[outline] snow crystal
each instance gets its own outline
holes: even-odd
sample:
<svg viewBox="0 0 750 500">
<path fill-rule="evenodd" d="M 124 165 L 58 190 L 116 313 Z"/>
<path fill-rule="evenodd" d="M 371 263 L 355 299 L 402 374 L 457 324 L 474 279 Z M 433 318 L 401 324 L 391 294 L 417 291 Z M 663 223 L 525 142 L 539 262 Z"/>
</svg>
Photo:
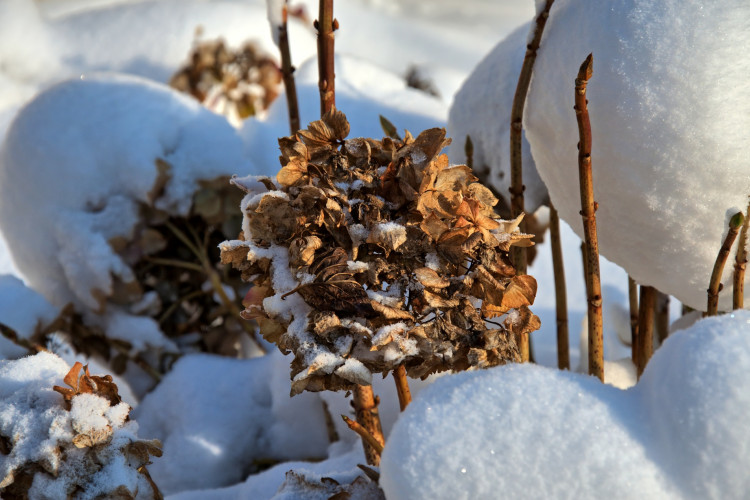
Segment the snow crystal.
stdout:
<svg viewBox="0 0 750 500">
<path fill-rule="evenodd" d="M 356 273 L 365 271 L 369 269 L 369 263 L 360 261 L 347 261 L 347 269 L 352 272 Z"/>
<path fill-rule="evenodd" d="M 529 365 L 512 365 L 440 378 L 409 406 L 387 440 L 381 464 L 381 484 L 388 498 L 493 498 L 498 490 L 510 498 L 718 498 L 741 498 L 750 486 L 746 471 L 750 463 L 750 426 L 740 424 L 750 410 L 750 380 L 745 375 L 750 368 L 750 311 L 736 311 L 730 315 L 704 319 L 687 330 L 671 335 L 653 356 L 637 386 L 625 391 L 600 383 L 596 378 Z"/>
<path fill-rule="evenodd" d="M 362 385 L 371 385 L 372 381 L 372 373 L 362 362 L 354 358 L 346 359 L 345 363 L 335 370 L 335 374 L 349 381 Z"/>
<path fill-rule="evenodd" d="M 534 159 L 560 215 L 581 235 L 577 155 L 578 132 L 573 108 L 573 84 L 580 64 L 593 50 L 594 72 L 587 91 L 593 136 L 593 176 L 595 197 L 599 204 L 597 219 L 600 253 L 626 269 L 636 281 L 673 295 L 688 305 L 704 311 L 706 304 L 706 287 L 731 214 L 747 209 L 750 180 L 747 175 L 747 158 L 750 150 L 745 131 L 750 129 L 750 98 L 746 89 L 750 58 L 745 47 L 750 38 L 746 28 L 750 13 L 750 4 L 742 0 L 715 3 L 693 0 L 588 2 L 577 0 L 560 0 L 553 5 L 536 62 L 526 108 L 526 130 Z M 725 267 L 721 308 L 730 307 L 732 265 Z M 515 41 L 517 50 L 522 50 L 523 40 Z"/>
</svg>

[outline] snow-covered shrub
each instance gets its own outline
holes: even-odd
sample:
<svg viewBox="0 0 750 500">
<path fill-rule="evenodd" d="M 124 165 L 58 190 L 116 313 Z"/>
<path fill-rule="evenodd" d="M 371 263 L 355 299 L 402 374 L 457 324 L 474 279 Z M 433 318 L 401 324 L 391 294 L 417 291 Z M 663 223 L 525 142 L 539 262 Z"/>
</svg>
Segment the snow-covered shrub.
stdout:
<svg viewBox="0 0 750 500">
<path fill-rule="evenodd" d="M 45 352 L 15 361 L 0 361 L 0 455 L 0 493 L 4 499 L 28 499 L 161 498 L 158 488 L 151 479 L 146 468 L 152 456 L 162 456 L 159 441 L 144 441 L 137 438 L 137 424 L 129 418 L 130 407 L 120 399 L 117 387 L 110 376 L 93 376 L 77 362 L 71 369 L 60 357 Z M 64 381 L 70 389 L 54 385 Z"/>
<path fill-rule="evenodd" d="M 248 326 L 232 313 L 240 311 L 233 301 L 238 295 L 239 278 L 232 284 L 218 265 L 217 243 L 236 234 L 241 220 L 236 208 L 241 196 L 227 183 L 229 173 L 248 168 L 237 133 L 224 118 L 211 113 L 190 98 L 159 84 L 132 77 L 103 75 L 63 82 L 40 94 L 19 112 L 8 132 L 0 156 L 0 224 L 17 265 L 32 286 L 59 308 L 71 302 L 87 327 L 103 331 L 107 338 L 118 340 L 125 349 L 141 352 L 149 346 L 171 352 L 196 349 L 235 354 Z"/>
<path fill-rule="evenodd" d="M 692 308 L 706 309 L 706 288 L 731 215 L 747 211 L 750 182 L 748 171 L 750 116 L 750 93 L 746 90 L 750 64 L 748 24 L 750 4 L 743 0 L 717 2 L 670 0 L 655 2 L 640 0 L 595 1 L 585 0 L 558 0 L 552 7 L 534 69 L 526 107 L 526 133 L 536 165 L 562 218 L 581 236 L 577 151 L 578 134 L 573 106 L 573 84 L 579 64 L 593 51 L 594 72 L 587 91 L 593 136 L 592 160 L 599 243 L 602 255 L 625 268 L 636 281 L 673 295 Z M 731 266 L 725 266 L 720 306 L 724 310 L 731 308 Z M 524 38 L 515 37 L 516 50 L 523 50 Z"/>
<path fill-rule="evenodd" d="M 440 152 L 447 143 L 444 129 L 429 129 L 415 138 L 407 132 L 405 139 L 386 137 L 382 141 L 360 138 L 346 140 L 350 126 L 342 112 L 333 110 L 294 137 L 280 138 L 282 167 L 275 180 L 265 176 L 233 180 L 247 193 L 243 203 L 243 239 L 222 243 L 222 259 L 238 268 L 256 286 L 246 298 L 244 316 L 258 320 L 261 334 L 284 352 L 294 352 L 292 392 L 347 389 L 371 383 L 371 373 L 387 373 L 402 364 L 411 377 L 425 377 L 433 372 L 491 366 L 519 359 L 512 333 L 527 333 L 540 327 L 538 319 L 528 309 L 536 294 L 536 282 L 532 276 L 517 276 L 507 254 L 512 245 L 530 245 L 531 236 L 518 233 L 519 220 L 503 222 L 491 209 L 498 201 L 464 165 L 452 166 Z M 503 324 L 484 322 L 494 317 L 504 317 Z"/>
</svg>

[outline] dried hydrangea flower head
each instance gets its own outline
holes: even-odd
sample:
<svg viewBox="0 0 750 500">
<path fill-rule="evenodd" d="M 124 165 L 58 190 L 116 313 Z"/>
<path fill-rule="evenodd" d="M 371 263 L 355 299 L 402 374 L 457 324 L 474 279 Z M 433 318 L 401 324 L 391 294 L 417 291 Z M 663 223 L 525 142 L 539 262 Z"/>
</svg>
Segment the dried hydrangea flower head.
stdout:
<svg viewBox="0 0 750 500">
<path fill-rule="evenodd" d="M 173 75 L 169 83 L 175 89 L 190 94 L 210 108 L 228 116 L 237 122 L 255 115 L 268 108 L 278 95 L 281 83 L 281 72 L 276 62 L 262 51 L 255 43 L 248 42 L 238 49 L 229 48 L 222 39 L 214 40 L 196 41 L 188 62 Z"/>
<path fill-rule="evenodd" d="M 507 253 L 512 245 L 530 246 L 532 236 L 518 233 L 519 220 L 503 221 L 492 210 L 498 199 L 480 183 L 466 165 L 451 166 L 441 150 L 450 143 L 443 129 L 429 129 L 415 138 L 407 132 L 402 141 L 395 134 L 380 141 L 367 138 L 346 139 L 350 127 L 343 113 L 333 110 L 294 137 L 280 138 L 282 167 L 275 180 L 265 177 L 237 178 L 233 182 L 247 193 L 241 205 L 244 217 L 241 239 L 221 244 L 222 260 L 237 267 L 254 287 L 245 299 L 244 317 L 257 320 L 262 335 L 286 353 L 292 352 L 292 392 L 349 389 L 355 384 L 371 384 L 372 373 L 386 373 L 403 364 L 410 377 L 425 377 L 434 372 L 492 366 L 520 359 L 513 334 L 538 329 L 540 320 L 528 310 L 537 292 L 533 276 L 517 276 Z"/>
</svg>

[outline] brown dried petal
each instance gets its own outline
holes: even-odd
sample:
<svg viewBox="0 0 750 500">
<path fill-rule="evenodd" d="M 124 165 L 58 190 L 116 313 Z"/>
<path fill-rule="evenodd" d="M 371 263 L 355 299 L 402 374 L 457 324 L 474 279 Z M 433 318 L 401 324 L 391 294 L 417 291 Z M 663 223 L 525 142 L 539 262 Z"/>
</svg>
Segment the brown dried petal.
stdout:
<svg viewBox="0 0 750 500">
<path fill-rule="evenodd" d="M 518 308 L 525 306 L 532 305 L 534 301 L 537 289 L 537 283 L 534 277 L 526 274 L 513 277 L 504 292 L 503 296 L 502 305 L 508 308 Z"/>
<path fill-rule="evenodd" d="M 447 287 L 450 285 L 450 281 L 440 275 L 432 269 L 425 267 L 416 269 L 414 272 L 417 278 L 422 285 L 428 288 L 437 289 L 442 289 Z"/>
</svg>

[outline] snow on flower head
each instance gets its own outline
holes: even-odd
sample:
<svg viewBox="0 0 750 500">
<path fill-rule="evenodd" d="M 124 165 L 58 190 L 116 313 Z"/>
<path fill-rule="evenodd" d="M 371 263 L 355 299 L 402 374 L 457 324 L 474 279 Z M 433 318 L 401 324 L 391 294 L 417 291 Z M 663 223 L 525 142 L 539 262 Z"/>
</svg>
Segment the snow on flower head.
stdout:
<svg viewBox="0 0 750 500">
<path fill-rule="evenodd" d="M 492 208 L 498 201 L 476 178 L 466 165 L 450 166 L 441 151 L 448 143 L 444 129 L 429 129 L 414 137 L 407 132 L 402 140 L 394 131 L 381 141 L 367 138 L 347 139 L 349 124 L 343 113 L 335 109 L 294 136 L 280 139 L 282 167 L 275 181 L 260 178 L 264 188 L 249 189 L 244 183 L 237 183 L 256 202 L 244 204 L 243 241 L 223 243 L 222 259 L 235 265 L 256 287 L 246 296 L 244 317 L 256 320 L 264 337 L 295 356 L 292 366 L 292 392 L 349 389 L 356 384 L 370 384 L 371 373 L 386 373 L 403 364 L 411 377 L 425 377 L 433 372 L 491 366 L 518 359 L 518 351 L 512 334 L 538 329 L 539 320 L 528 309 L 536 294 L 536 282 L 531 276 L 517 276 L 507 254 L 512 245 L 530 245 L 531 236 L 518 233 L 516 221 L 501 221 Z M 516 310 L 516 322 L 486 322 Z M 278 186 L 288 197 L 277 196 Z"/>
</svg>

